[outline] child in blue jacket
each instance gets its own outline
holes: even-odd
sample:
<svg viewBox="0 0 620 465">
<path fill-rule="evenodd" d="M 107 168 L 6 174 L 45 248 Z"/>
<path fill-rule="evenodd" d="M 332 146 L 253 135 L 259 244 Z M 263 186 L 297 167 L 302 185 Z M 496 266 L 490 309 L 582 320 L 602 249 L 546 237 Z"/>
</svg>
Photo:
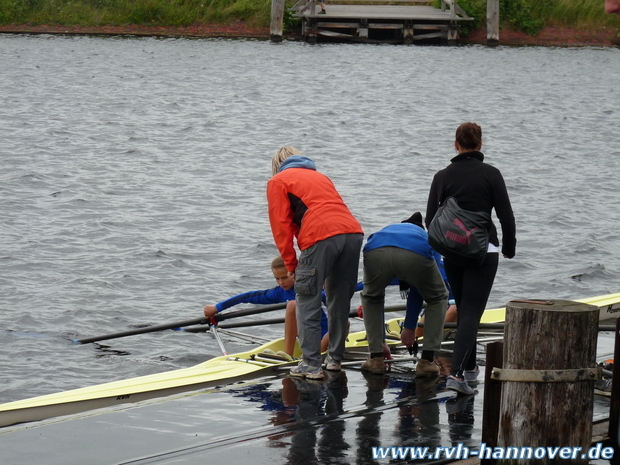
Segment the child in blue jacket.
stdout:
<svg viewBox="0 0 620 465">
<path fill-rule="evenodd" d="M 277 256 L 271 263 L 271 269 L 278 286 L 269 289 L 246 292 L 229 298 L 214 305 L 206 305 L 204 308 L 204 315 L 209 318 L 222 311 L 241 303 L 264 304 L 269 304 L 286 303 L 285 324 L 284 334 L 285 344 L 285 348 L 284 353 L 293 356 L 297 334 L 296 305 L 296 294 L 294 289 L 295 279 L 288 275 L 288 271 L 281 256 Z M 327 335 L 328 329 L 327 317 L 324 306 L 321 321 L 321 333 L 322 337 L 321 346 L 321 351 L 326 351 L 329 343 Z M 323 293 L 323 302 L 325 302 L 325 296 Z"/>
</svg>

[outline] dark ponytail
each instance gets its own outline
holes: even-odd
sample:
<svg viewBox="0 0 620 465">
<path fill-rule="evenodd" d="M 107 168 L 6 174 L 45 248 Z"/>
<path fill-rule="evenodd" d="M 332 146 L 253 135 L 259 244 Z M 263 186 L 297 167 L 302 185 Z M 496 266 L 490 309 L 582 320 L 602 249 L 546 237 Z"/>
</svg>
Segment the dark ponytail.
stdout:
<svg viewBox="0 0 620 465">
<path fill-rule="evenodd" d="M 463 150 L 476 150 L 480 147 L 482 140 L 482 130 L 478 124 L 471 122 L 467 122 L 460 125 L 456 131 L 456 141 Z"/>
</svg>

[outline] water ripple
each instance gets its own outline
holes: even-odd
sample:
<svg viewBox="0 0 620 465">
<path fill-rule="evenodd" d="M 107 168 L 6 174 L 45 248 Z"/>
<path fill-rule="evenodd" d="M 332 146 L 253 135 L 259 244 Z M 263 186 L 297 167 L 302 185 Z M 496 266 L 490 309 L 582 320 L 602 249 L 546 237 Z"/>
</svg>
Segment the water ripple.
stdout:
<svg viewBox="0 0 620 465">
<path fill-rule="evenodd" d="M 75 338 L 121 331 L 137 325 L 162 323 L 200 317 L 204 305 L 244 291 L 274 286 L 268 264 L 277 253 L 268 224 L 265 191 L 273 151 L 285 143 L 296 146 L 315 160 L 319 169 L 331 177 L 367 234 L 425 208 L 431 178 L 454 155 L 453 132 L 462 121 L 475 120 L 483 126 L 486 160 L 503 171 L 514 205 L 518 231 L 517 258 L 501 263 L 490 304 L 497 307 L 516 297 L 577 298 L 617 291 L 620 256 L 620 214 L 615 177 L 620 168 L 620 144 L 616 122 L 620 100 L 613 86 L 620 72 L 620 49 L 577 49 L 454 47 L 392 47 L 350 44 L 313 46 L 286 42 L 277 47 L 258 41 L 125 39 L 85 37 L 3 36 L 0 106 L 2 169 L 0 173 L 0 268 L 0 343 L 4 356 L 0 363 L 0 402 L 80 386 L 191 365 L 217 354 L 218 349 L 211 336 L 170 331 L 114 340 L 98 346 L 71 346 Z M 281 336 L 282 327 L 261 327 L 257 334 L 267 337 Z M 229 350 L 245 347 L 228 339 Z M 401 302 L 395 294 L 388 303 Z"/>
</svg>

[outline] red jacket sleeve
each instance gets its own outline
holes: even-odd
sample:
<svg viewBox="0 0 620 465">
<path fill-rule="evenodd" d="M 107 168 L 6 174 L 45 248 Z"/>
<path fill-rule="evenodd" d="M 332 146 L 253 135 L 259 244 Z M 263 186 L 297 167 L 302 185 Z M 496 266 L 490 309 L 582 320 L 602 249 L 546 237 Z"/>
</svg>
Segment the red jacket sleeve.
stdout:
<svg viewBox="0 0 620 465">
<path fill-rule="evenodd" d="M 267 184 L 267 196 L 269 217 L 271 228 L 275 243 L 284 261 L 288 271 L 294 272 L 298 263 L 294 246 L 294 238 L 297 232 L 297 227 L 293 222 L 293 213 L 285 186 L 282 183 L 272 179 Z"/>
</svg>

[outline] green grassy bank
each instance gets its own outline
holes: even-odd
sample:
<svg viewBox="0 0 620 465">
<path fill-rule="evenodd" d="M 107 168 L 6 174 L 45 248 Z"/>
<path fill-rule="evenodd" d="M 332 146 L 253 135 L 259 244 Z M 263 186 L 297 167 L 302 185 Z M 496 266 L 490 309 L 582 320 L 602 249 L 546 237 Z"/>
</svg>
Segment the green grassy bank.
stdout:
<svg viewBox="0 0 620 465">
<path fill-rule="evenodd" d="M 0 0 L 0 24 L 51 24 L 89 26 L 120 25 L 133 24 L 155 26 L 186 26 L 194 24 L 227 23 L 243 20 L 252 26 L 269 26 L 271 0 Z M 615 16 L 603 14 L 603 0 L 500 0 L 501 23 L 534 35 L 545 26 L 561 26 L 584 30 L 594 30 L 604 28 L 620 30 L 620 20 Z M 467 28 L 474 29 L 483 25 L 486 12 L 486 0 L 457 0 L 459 5 L 477 20 Z M 295 25 L 288 16 L 285 21 L 290 28 Z M 291 7 L 294 0 L 287 0 Z"/>
<path fill-rule="evenodd" d="M 614 30 L 620 30 L 620 19 L 614 15 L 608 15 L 604 13 L 604 0 L 500 0 L 500 20 L 502 24 L 508 25 L 531 35 L 535 35 L 544 27 L 568 27 L 580 30 L 600 30 L 605 27 Z M 477 19 L 469 28 L 474 29 L 481 27 L 486 15 L 486 0 L 457 0 L 458 4 L 471 16 Z M 440 0 L 436 0 L 437 6 Z"/>
<path fill-rule="evenodd" d="M 136 24 L 140 25 L 175 26 L 185 26 L 197 23 L 222 23 L 241 20 L 250 22 L 254 25 L 269 25 L 271 0 L 0 0 L 0 24 L 54 24 L 91 26 Z"/>
</svg>

